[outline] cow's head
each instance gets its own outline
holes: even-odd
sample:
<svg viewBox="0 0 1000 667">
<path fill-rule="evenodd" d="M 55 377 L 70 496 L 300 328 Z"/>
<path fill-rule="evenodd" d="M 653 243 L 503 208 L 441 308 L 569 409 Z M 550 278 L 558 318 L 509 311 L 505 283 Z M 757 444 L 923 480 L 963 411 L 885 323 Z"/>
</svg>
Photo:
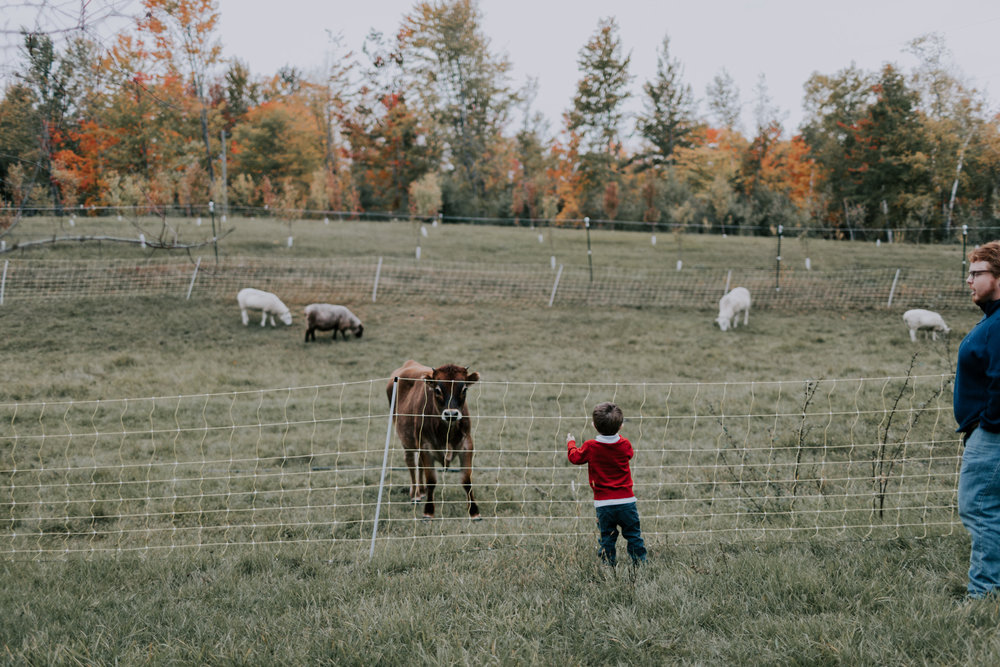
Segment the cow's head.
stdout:
<svg viewBox="0 0 1000 667">
<path fill-rule="evenodd" d="M 467 368 L 452 364 L 448 364 L 431 370 L 429 374 L 424 377 L 433 397 L 433 403 L 436 410 L 440 412 L 441 419 L 447 422 L 457 422 L 462 420 L 468 386 L 480 380 L 478 372 L 469 373 Z"/>
</svg>

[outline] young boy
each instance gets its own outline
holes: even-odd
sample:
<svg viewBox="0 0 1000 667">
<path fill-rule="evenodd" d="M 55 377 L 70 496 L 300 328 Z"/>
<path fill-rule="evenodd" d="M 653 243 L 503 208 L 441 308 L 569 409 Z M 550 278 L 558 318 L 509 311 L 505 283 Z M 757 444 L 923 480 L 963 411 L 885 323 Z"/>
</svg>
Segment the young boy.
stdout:
<svg viewBox="0 0 1000 667">
<path fill-rule="evenodd" d="M 623 413 L 615 403 L 603 402 L 594 407 L 593 424 L 599 434 L 596 439 L 585 441 L 579 449 L 572 434 L 567 435 L 568 460 L 576 466 L 587 462 L 589 482 L 594 494 L 594 501 L 600 533 L 600 553 L 602 560 L 613 566 L 616 562 L 616 544 L 619 526 L 623 536 L 627 541 L 627 551 L 635 565 L 646 561 L 646 551 L 642 537 L 629 464 L 634 452 L 631 443 L 618 433 L 623 421 Z"/>
</svg>

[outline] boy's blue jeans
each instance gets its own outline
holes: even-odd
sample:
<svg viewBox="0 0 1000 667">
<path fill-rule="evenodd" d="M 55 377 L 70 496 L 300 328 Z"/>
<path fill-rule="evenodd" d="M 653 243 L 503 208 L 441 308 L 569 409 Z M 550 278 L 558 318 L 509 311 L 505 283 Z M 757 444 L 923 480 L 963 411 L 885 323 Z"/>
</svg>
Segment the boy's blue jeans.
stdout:
<svg viewBox="0 0 1000 667">
<path fill-rule="evenodd" d="M 967 438 L 962 459 L 958 489 L 958 503 L 959 515 L 971 538 L 971 547 L 968 590 L 969 597 L 981 597 L 992 592 L 1000 592 L 1000 433 L 991 433 L 977 427 Z"/>
<path fill-rule="evenodd" d="M 619 533 L 620 526 L 622 536 L 627 540 L 627 551 L 634 563 L 644 562 L 646 558 L 646 551 L 641 533 L 640 522 L 635 501 L 627 504 L 603 506 L 596 508 L 597 518 L 600 534 L 600 557 L 610 565 L 616 565 L 616 543 Z"/>
</svg>

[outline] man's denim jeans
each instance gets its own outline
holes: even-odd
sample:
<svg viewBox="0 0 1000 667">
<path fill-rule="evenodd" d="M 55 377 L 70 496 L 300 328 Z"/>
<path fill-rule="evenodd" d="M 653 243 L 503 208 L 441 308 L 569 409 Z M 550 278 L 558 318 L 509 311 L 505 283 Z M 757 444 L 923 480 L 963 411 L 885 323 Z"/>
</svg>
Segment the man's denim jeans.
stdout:
<svg viewBox="0 0 1000 667">
<path fill-rule="evenodd" d="M 980 597 L 995 591 L 1000 593 L 1000 433 L 991 433 L 977 427 L 967 438 L 962 459 L 958 489 L 958 505 L 960 518 L 971 536 L 971 547 L 968 592 L 971 597 Z"/>
<path fill-rule="evenodd" d="M 600 554 L 602 559 L 613 566 L 616 562 L 616 542 L 619 534 L 618 527 L 621 526 L 621 533 L 627 542 L 627 551 L 634 563 L 646 561 L 646 551 L 641 533 L 639 516 L 635 502 L 625 504 L 596 507 L 597 518 L 600 534 Z"/>
</svg>

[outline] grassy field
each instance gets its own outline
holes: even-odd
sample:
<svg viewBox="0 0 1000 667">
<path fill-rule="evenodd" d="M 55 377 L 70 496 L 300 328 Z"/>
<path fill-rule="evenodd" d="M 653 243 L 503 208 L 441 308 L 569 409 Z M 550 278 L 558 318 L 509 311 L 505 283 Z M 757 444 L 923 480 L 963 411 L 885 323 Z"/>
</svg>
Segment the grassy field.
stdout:
<svg viewBox="0 0 1000 667">
<path fill-rule="evenodd" d="M 552 257 L 565 266 L 627 266 L 636 270 L 675 269 L 678 258 L 687 268 L 735 268 L 774 269 L 779 253 L 784 268 L 803 270 L 807 256 L 814 271 L 898 268 L 953 269 L 957 280 L 961 280 L 962 245 L 926 245 L 852 242 L 784 237 L 779 250 L 777 237 L 731 236 L 725 237 L 689 233 L 592 230 L 589 235 L 591 253 L 588 257 L 588 233 L 580 227 L 499 227 L 484 225 L 452 224 L 435 225 L 408 221 L 375 222 L 304 220 L 289 222 L 263 218 L 216 219 L 219 256 L 276 256 L 296 258 L 374 256 L 413 258 L 419 245 L 422 259 L 433 261 L 466 261 L 496 264 L 550 264 Z M 109 238 L 138 240 L 140 233 L 148 240 L 197 246 L 169 253 L 213 258 L 216 246 L 211 243 L 212 231 L 209 219 L 178 218 L 156 219 L 151 218 L 77 217 L 71 227 L 67 218 L 26 218 L 5 238 L 8 249 L 16 244 L 50 238 Z M 0 257 L 45 259 L 134 258 L 161 256 L 168 251 L 143 248 L 136 244 L 91 240 L 33 245 Z"/>
<path fill-rule="evenodd" d="M 1000 655 L 995 629 L 1000 613 L 995 603 L 955 604 L 964 587 L 968 540 L 960 528 L 937 538 L 865 538 L 863 533 L 678 543 L 672 535 L 650 539 L 651 561 L 640 570 L 602 568 L 595 562 L 593 537 L 576 535 L 483 540 L 387 540 L 370 562 L 316 534 L 277 545 L 138 550 L 118 554 L 19 556 L 1 561 L 3 661 L 14 663 L 126 662 L 524 664 L 868 664 L 989 664 Z M 142 297 L 4 304 L 0 309 L 2 467 L 12 481 L 10 433 L 44 429 L 58 463 L 73 458 L 72 446 L 104 450 L 93 424 L 143 425 L 162 418 L 166 424 L 265 414 L 260 421 L 280 423 L 290 410 L 311 409 L 318 403 L 309 387 L 356 383 L 373 397 L 329 403 L 358 413 L 384 409 L 383 380 L 405 359 L 466 364 L 483 374 L 476 464 L 489 466 L 491 432 L 508 429 L 496 437 L 554 461 L 565 429 L 584 432 L 589 404 L 617 390 L 631 420 L 624 429 L 637 441 L 659 442 L 661 412 L 630 397 L 638 383 L 734 383 L 872 378 L 952 373 L 957 342 L 979 318 L 973 307 L 948 313 L 951 339 L 911 344 L 896 311 L 794 313 L 775 310 L 751 313 L 750 326 L 723 334 L 713 323 L 713 309 L 493 307 L 426 302 L 348 304 L 366 323 L 362 340 L 304 342 L 301 321 L 288 328 L 243 327 L 232 299 Z M 581 231 L 446 227 L 422 236 L 413 223 L 292 222 L 293 247 L 287 248 L 288 224 L 240 219 L 222 245 L 222 253 L 302 256 L 410 255 L 419 237 L 424 257 L 477 262 L 547 262 L 552 252 L 586 266 L 586 240 Z M 710 266 L 722 256 L 765 267 L 774 263 L 774 239 L 661 236 L 594 232 L 595 261 L 672 267 L 680 249 L 686 266 Z M 783 261 L 800 262 L 808 251 L 815 271 L 916 264 L 960 273 L 960 248 L 785 241 Z M 107 442 L 109 458 L 136 456 L 145 463 L 173 456 L 174 435 L 150 446 L 141 435 Z M 477 475 L 483 506 L 522 521 L 524 502 L 483 471 Z M 17 252 L 18 258 L 112 257 L 144 252 L 105 243 Z M 398 536 L 440 530 L 418 523 L 397 488 L 389 498 Z M 584 383 L 572 397 L 550 400 L 504 383 Z M 250 401 L 244 406 L 175 397 L 245 392 Z M 319 452 L 286 448 L 262 451 L 266 462 L 312 457 Z M 949 437 L 948 395 L 937 398 L 937 437 Z M 503 416 L 557 414 L 534 431 Z M 709 396 L 709 403 L 750 414 L 738 396 Z M 453 493 L 439 526 L 458 521 L 463 507 Z M 656 522 L 640 494 L 672 487 L 659 481 L 638 489 L 650 530 Z M 637 482 L 661 466 L 638 453 Z M 704 413 L 710 448 L 720 432 L 709 412 Z M 384 424 L 363 424 L 372 442 L 384 438 Z M 577 497 L 574 506 L 584 526 L 593 510 Z M 45 539 L 56 545 L 77 545 L 54 530 Z M 781 423 L 781 438 L 795 433 L 795 418 Z M 202 228 L 187 222 L 180 236 L 194 238 Z M 301 386 L 302 405 L 280 392 Z M 253 461 L 262 438 L 251 436 L 249 460 Z M 784 411 L 794 412 L 804 399 L 794 394 Z M 844 439 L 871 445 L 869 432 Z M 1 495 L 3 517 L 17 513 Z M 529 515 L 542 512 L 539 499 L 531 498 Z M 839 389 L 832 400 L 858 401 Z"/>
</svg>

